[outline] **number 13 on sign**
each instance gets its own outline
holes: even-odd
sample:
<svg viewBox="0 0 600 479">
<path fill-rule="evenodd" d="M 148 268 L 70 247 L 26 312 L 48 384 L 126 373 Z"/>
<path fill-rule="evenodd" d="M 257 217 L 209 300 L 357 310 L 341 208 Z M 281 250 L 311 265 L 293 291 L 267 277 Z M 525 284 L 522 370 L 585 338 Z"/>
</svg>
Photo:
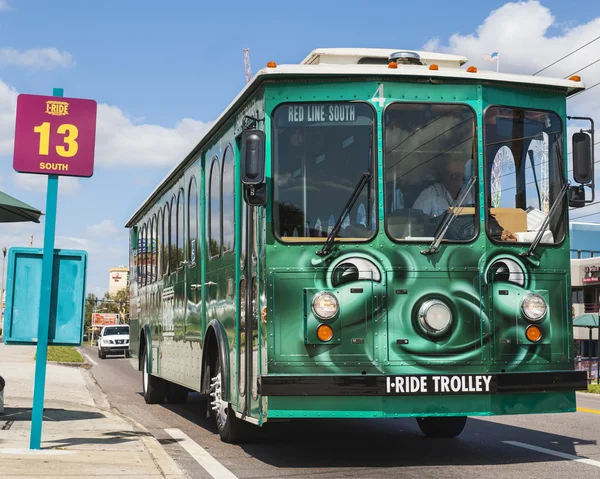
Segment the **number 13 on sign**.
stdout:
<svg viewBox="0 0 600 479">
<path fill-rule="evenodd" d="M 78 128 L 74 125 L 70 124 L 60 124 L 57 129 L 57 133 L 60 135 L 66 135 L 63 140 L 67 147 L 60 145 L 56 145 L 56 152 L 60 157 L 71 158 L 77 154 L 78 148 L 77 138 L 79 134 Z M 46 156 L 49 154 L 50 137 L 50 122 L 43 122 L 42 124 L 34 127 L 34 132 L 40 134 L 39 150 L 39 154 Z"/>
</svg>

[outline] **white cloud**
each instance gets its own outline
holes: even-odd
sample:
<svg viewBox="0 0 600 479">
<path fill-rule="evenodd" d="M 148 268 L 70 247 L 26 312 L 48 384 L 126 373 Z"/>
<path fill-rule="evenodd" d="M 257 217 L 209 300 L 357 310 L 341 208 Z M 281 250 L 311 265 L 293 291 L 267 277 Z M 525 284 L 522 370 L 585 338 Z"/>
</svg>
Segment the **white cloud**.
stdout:
<svg viewBox="0 0 600 479">
<path fill-rule="evenodd" d="M 12 154 L 14 143 L 15 120 L 16 108 L 16 101 L 18 93 L 12 88 L 0 80 L 0 156 L 5 155 Z"/>
<path fill-rule="evenodd" d="M 113 236 L 118 234 L 119 232 L 112 220 L 106 219 L 95 225 L 88 226 L 87 229 L 86 234 L 90 236 Z"/>
<path fill-rule="evenodd" d="M 149 167 L 159 167 L 172 166 L 183 158 L 208 128 L 210 124 L 187 118 L 180 121 L 175 128 L 169 128 L 158 125 L 146 124 L 136 124 L 125 116 L 121 110 L 113 106 L 101 104 L 98 106 L 96 148 L 96 163 L 105 166 L 126 166 L 142 165 Z"/>
<path fill-rule="evenodd" d="M 28 191 L 33 191 L 46 192 L 48 180 L 48 175 L 40 175 L 19 173 L 13 172 L 13 182 L 21 188 Z M 63 176 L 59 178 L 59 195 L 67 194 L 66 195 L 72 194 L 80 190 L 81 185 L 77 177 L 73 177 Z"/>
<path fill-rule="evenodd" d="M 0 48 L 0 65 L 11 65 L 31 68 L 36 69 L 42 69 L 65 68 L 75 65 L 74 57 L 69 53 L 65 51 L 60 51 L 53 47 L 49 48 L 37 48 L 23 51 L 19 51 L 13 48 Z"/>
<path fill-rule="evenodd" d="M 496 65 L 483 59 L 484 54 L 499 52 L 500 72 L 530 74 L 534 73 L 596 38 L 600 29 L 600 17 L 593 18 L 585 24 L 566 26 L 559 35 L 553 36 L 548 32 L 551 27 L 558 27 L 555 19 L 550 10 L 535 0 L 525 2 L 509 3 L 491 12 L 481 25 L 477 27 L 473 33 L 465 34 L 456 33 L 450 37 L 446 44 L 438 38 L 431 39 L 423 46 L 424 50 L 433 50 L 467 56 L 469 65 L 474 65 L 482 69 L 495 70 Z M 539 76 L 565 77 L 600 57 L 600 39 L 542 72 Z M 580 72 L 583 80 L 600 78 L 600 63 Z M 600 95 L 595 89 L 581 95 L 588 102 L 593 97 L 596 102 Z M 588 82 L 589 87 L 598 80 Z M 572 102 L 579 103 L 579 96 Z"/>
<path fill-rule="evenodd" d="M 11 10 L 11 8 L 8 4 L 7 0 L 0 0 L 0 11 L 6 11 Z"/>
</svg>

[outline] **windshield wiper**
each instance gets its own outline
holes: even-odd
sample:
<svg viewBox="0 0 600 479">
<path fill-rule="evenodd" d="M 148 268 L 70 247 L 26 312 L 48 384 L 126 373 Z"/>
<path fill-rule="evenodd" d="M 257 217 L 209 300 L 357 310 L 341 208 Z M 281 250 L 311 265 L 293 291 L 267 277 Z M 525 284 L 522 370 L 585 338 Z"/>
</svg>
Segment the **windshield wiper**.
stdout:
<svg viewBox="0 0 600 479">
<path fill-rule="evenodd" d="M 450 207 L 450 213 L 446 213 L 444 220 L 438 229 L 430 246 L 426 249 L 421 251 L 421 254 L 428 255 L 435 253 L 438 249 L 441 242 L 447 230 L 454 219 L 458 215 L 458 211 L 461 207 L 471 189 L 477 180 L 477 176 L 473 176 L 468 180 L 467 184 L 462 186 L 458 196 Z"/>
<path fill-rule="evenodd" d="M 569 183 L 565 182 L 562 187 L 550 209 L 550 210 L 543 223 L 539 229 L 527 252 L 520 253 L 520 256 L 527 258 L 533 256 L 536 249 L 541 241 L 543 235 L 547 228 L 550 221 L 557 210 L 559 206 L 569 187 Z"/>
<path fill-rule="evenodd" d="M 351 196 L 346 204 L 328 237 L 322 249 L 315 253 L 319 256 L 324 256 L 330 253 L 334 240 L 338 233 L 344 220 L 353 207 L 364 187 L 371 179 L 373 177 L 371 170 L 363 173 L 358 183 L 354 189 Z"/>
</svg>

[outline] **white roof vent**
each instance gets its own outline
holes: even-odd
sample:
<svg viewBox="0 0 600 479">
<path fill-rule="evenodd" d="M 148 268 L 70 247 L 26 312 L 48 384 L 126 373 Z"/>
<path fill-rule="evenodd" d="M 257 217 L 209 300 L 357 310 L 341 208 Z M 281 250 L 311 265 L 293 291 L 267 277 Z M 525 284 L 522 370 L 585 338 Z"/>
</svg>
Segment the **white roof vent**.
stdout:
<svg viewBox="0 0 600 479">
<path fill-rule="evenodd" d="M 391 54 L 389 58 L 389 62 L 395 62 L 399 64 L 423 65 L 420 59 L 420 55 L 418 53 L 411 51 L 399 51 Z"/>
</svg>

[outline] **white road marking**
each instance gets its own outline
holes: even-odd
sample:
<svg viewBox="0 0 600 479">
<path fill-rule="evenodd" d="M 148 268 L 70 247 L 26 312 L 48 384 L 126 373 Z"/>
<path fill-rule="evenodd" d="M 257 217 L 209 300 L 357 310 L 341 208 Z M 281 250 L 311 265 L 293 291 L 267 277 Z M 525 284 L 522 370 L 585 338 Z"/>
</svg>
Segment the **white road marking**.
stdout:
<svg viewBox="0 0 600 479">
<path fill-rule="evenodd" d="M 576 462 L 591 465 L 596 467 L 600 467 L 600 461 L 593 460 L 572 455 L 552 450 L 514 441 L 503 441 L 504 443 L 523 448 L 529 449 L 534 451 L 551 455 Z"/>
<path fill-rule="evenodd" d="M 87 353 L 84 353 L 84 356 L 95 366 L 99 365 L 97 364 L 99 363 L 97 363 L 92 359 L 91 358 Z"/>
<path fill-rule="evenodd" d="M 214 479 L 236 479 L 238 478 L 214 458 L 204 449 L 179 429 L 175 428 L 169 428 L 164 431 L 175 439 Z"/>
</svg>

